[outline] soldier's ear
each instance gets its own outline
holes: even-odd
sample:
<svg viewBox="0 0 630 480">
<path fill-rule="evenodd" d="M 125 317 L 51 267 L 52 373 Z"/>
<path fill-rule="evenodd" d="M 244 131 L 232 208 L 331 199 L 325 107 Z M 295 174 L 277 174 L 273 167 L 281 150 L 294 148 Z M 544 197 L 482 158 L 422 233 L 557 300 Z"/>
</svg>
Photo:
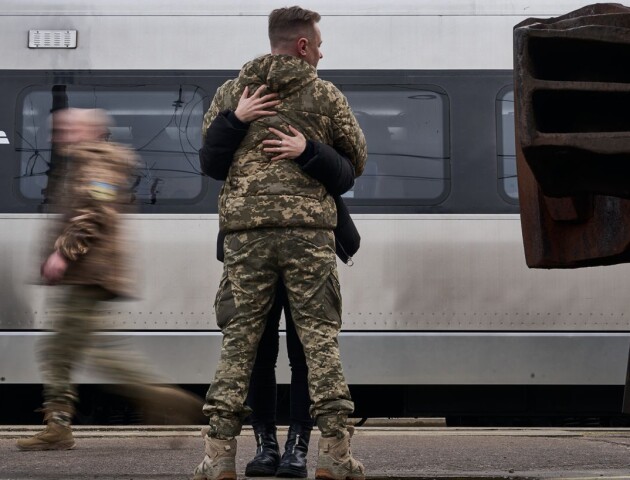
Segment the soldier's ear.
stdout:
<svg viewBox="0 0 630 480">
<path fill-rule="evenodd" d="M 300 37 L 297 41 L 297 51 L 300 56 L 306 56 L 307 52 L 308 43 L 309 43 L 308 39 L 304 37 Z"/>
</svg>

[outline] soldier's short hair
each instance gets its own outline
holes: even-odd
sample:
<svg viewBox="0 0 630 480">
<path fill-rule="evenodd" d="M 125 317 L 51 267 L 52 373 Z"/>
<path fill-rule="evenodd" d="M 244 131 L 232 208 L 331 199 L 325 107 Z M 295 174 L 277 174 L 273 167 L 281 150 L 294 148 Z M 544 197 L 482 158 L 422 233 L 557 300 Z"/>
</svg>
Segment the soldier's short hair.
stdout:
<svg viewBox="0 0 630 480">
<path fill-rule="evenodd" d="M 49 121 L 49 125 L 53 127 L 53 115 L 58 129 L 62 123 L 66 129 L 73 128 L 75 131 L 80 130 L 84 135 L 83 140 L 87 139 L 94 140 L 103 140 L 108 138 L 110 134 L 110 127 L 114 125 L 112 118 L 105 110 L 98 109 L 70 108 L 56 109 L 51 115 Z M 53 138 L 58 134 L 53 131 Z"/>
<path fill-rule="evenodd" d="M 277 47 L 301 37 L 309 37 L 313 32 L 313 26 L 320 21 L 321 17 L 319 13 L 296 6 L 279 8 L 272 11 L 269 16 L 269 22 L 268 31 L 270 42 L 272 47 Z"/>
</svg>

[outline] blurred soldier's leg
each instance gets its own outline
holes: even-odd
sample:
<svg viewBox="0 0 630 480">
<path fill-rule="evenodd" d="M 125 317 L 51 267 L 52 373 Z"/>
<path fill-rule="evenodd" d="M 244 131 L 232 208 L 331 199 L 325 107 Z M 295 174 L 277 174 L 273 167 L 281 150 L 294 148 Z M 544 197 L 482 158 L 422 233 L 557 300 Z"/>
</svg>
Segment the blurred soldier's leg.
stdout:
<svg viewBox="0 0 630 480">
<path fill-rule="evenodd" d="M 341 294 L 337 275 L 333 231 L 309 229 L 290 229 L 279 246 L 280 250 L 288 253 L 282 259 L 283 274 L 295 327 L 303 345 L 309 372 L 309 389 L 312 402 L 311 412 L 322 434 L 320 442 L 316 477 L 329 479 L 364 478 L 364 467 L 352 457 L 350 446 L 351 431 L 346 428 L 347 417 L 355 409 L 343 373 L 337 338 L 341 325 Z"/>
<path fill-rule="evenodd" d="M 44 383 L 44 420 L 47 424 L 45 430 L 30 438 L 17 441 L 19 449 L 32 450 L 67 449 L 75 446 L 70 427 L 74 410 L 74 404 L 77 399 L 76 390 L 71 383 L 71 374 L 74 367 L 81 359 L 89 342 L 97 320 L 96 306 L 107 293 L 99 287 L 78 286 L 59 287 L 59 294 L 50 310 L 54 312 L 53 325 L 53 333 L 42 341 L 40 353 L 40 360 Z"/>
<path fill-rule="evenodd" d="M 164 379 L 155 374 L 144 357 L 129 346 L 127 340 L 119 336 L 105 335 L 91 336 L 92 341 L 90 347 L 85 352 L 86 364 L 99 374 L 115 381 L 115 384 L 107 385 L 107 389 L 114 393 L 127 397 L 142 409 L 145 423 L 170 424 L 198 424 L 203 421 L 202 409 L 203 403 L 201 398 L 176 386 L 164 385 Z"/>
<path fill-rule="evenodd" d="M 163 379 L 153 371 L 144 357 L 132 348 L 124 337 L 112 335 L 91 335 L 87 334 L 84 343 L 84 350 L 83 354 L 87 369 L 116 382 L 111 385 L 107 385 L 107 389 L 129 398 L 142 409 L 147 423 L 171 423 L 184 424 L 197 423 L 202 420 L 201 409 L 203 404 L 200 398 L 177 387 L 166 385 L 152 385 L 159 383 L 164 383 Z M 90 297 L 97 300 L 90 308 L 89 321 L 92 331 L 102 328 L 105 324 L 104 314 L 105 306 L 102 302 L 112 299 L 112 294 L 99 286 L 82 287 L 89 290 Z"/>
<path fill-rule="evenodd" d="M 240 433 L 243 420 L 251 411 L 245 404 L 251 372 L 258 344 L 265 326 L 265 322 L 274 297 L 278 275 L 276 269 L 276 244 L 277 233 L 272 229 L 257 230 L 228 234 L 225 241 L 224 272 L 216 298 L 215 307 L 217 322 L 223 333 L 222 349 L 214 380 L 207 393 L 204 412 L 209 418 L 209 428 L 202 431 L 204 437 L 206 455 L 195 471 L 195 479 L 219 479 L 236 478 L 235 465 L 236 443 L 234 437 Z"/>
</svg>

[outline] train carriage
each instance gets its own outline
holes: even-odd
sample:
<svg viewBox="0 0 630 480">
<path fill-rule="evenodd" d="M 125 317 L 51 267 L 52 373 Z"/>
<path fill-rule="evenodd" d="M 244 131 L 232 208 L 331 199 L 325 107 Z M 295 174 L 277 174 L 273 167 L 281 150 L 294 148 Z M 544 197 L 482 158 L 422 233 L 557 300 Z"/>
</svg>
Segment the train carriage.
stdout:
<svg viewBox="0 0 630 480">
<path fill-rule="evenodd" d="M 526 18 L 556 16 L 583 6 L 576 1 L 358 1 L 306 0 L 300 5 L 320 11 L 323 41 L 319 75 L 337 85 L 346 95 L 366 135 L 369 156 L 365 172 L 345 196 L 363 242 L 351 268 L 340 264 L 344 316 L 340 342 L 345 372 L 361 416 L 440 415 L 458 423 L 492 417 L 495 422 L 594 416 L 606 421 L 619 413 L 630 339 L 625 280 L 630 270 L 624 265 L 565 271 L 529 270 L 524 263 L 515 168 L 512 62 L 512 27 Z M 268 51 L 266 24 L 271 5 L 267 2 L 239 1 L 21 1 L 6 0 L 0 13 L 0 308 L 0 389 L 4 403 L 42 382 L 36 362 L 36 341 L 46 333 L 46 296 L 49 288 L 38 284 L 40 238 L 49 217 L 46 201 L 47 172 L 50 164 L 49 115 L 55 101 L 74 107 L 104 108 L 115 118 L 111 139 L 134 147 L 142 161 L 132 188 L 140 211 L 125 218 L 135 241 L 140 296 L 136 301 L 112 303 L 103 335 L 130 339 L 167 381 L 203 390 L 213 376 L 221 341 L 212 306 L 222 267 L 215 258 L 218 182 L 201 175 L 198 163 L 202 118 L 216 89 L 248 60 Z M 86 389 L 104 380 L 84 371 L 77 379 Z M 289 382 L 286 355 L 282 354 L 278 369 L 279 383 Z"/>
</svg>

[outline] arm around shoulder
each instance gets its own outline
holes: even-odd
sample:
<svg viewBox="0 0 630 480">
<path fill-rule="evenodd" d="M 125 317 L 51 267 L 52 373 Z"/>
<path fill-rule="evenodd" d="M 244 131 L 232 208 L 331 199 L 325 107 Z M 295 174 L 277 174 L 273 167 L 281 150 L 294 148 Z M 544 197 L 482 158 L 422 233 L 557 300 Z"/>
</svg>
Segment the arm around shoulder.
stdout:
<svg viewBox="0 0 630 480">
<path fill-rule="evenodd" d="M 216 116 L 207 129 L 203 145 L 199 152 L 200 163 L 203 173 L 217 180 L 226 180 L 234 153 L 247 133 L 250 124 L 240 122 L 231 110 L 224 110 Z"/>
</svg>

